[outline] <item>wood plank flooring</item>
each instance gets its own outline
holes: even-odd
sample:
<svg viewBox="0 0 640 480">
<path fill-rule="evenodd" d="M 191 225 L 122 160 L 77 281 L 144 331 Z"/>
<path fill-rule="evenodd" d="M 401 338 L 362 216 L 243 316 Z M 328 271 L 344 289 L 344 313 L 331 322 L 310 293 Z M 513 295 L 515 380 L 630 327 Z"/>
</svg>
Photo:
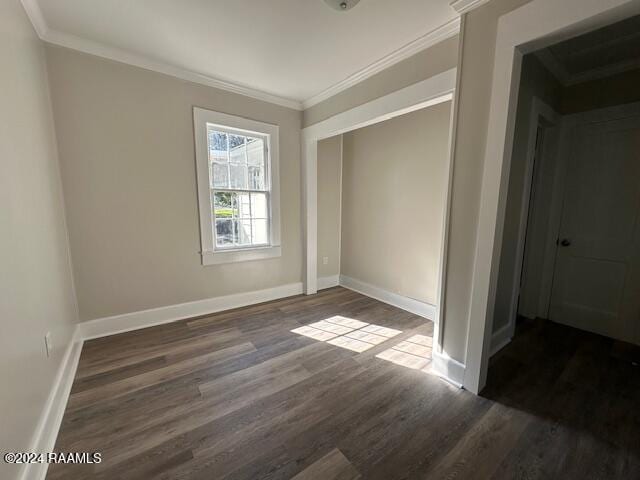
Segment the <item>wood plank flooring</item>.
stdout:
<svg viewBox="0 0 640 480">
<path fill-rule="evenodd" d="M 523 323 L 515 340 L 492 359 L 487 388 L 480 397 L 456 388 L 420 368 L 410 369 L 375 356 L 394 346 L 424 355 L 419 367 L 428 362 L 433 325 L 424 319 L 337 286 L 310 297 L 300 296 L 86 342 L 56 446 L 56 451 L 102 452 L 103 463 L 92 465 L 50 465 L 48 479 L 397 479 L 446 478 L 467 479 L 640 478 L 640 370 L 636 348 L 546 321 Z M 338 315 L 403 332 L 360 353 L 290 332 L 298 328 Z"/>
</svg>

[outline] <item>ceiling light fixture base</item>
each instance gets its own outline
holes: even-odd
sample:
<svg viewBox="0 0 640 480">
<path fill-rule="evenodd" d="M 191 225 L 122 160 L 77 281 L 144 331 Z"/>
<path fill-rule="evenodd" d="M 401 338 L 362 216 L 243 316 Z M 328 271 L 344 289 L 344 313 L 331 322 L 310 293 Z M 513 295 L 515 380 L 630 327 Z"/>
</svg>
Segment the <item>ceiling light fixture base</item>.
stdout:
<svg viewBox="0 0 640 480">
<path fill-rule="evenodd" d="M 324 0 L 326 4 L 335 10 L 340 11 L 347 11 L 349 10 L 359 3 L 360 0 Z"/>
</svg>

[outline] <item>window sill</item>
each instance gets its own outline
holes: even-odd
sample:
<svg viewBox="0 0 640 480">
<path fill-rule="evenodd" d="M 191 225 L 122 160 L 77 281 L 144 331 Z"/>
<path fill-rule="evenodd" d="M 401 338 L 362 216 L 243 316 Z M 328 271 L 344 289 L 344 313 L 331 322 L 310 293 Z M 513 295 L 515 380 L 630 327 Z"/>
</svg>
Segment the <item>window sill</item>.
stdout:
<svg viewBox="0 0 640 480">
<path fill-rule="evenodd" d="M 281 246 L 269 246 L 267 247 L 263 247 L 247 249 L 242 249 L 225 251 L 207 252 L 202 253 L 202 263 L 204 266 L 257 260 L 280 257 L 281 255 Z"/>
</svg>

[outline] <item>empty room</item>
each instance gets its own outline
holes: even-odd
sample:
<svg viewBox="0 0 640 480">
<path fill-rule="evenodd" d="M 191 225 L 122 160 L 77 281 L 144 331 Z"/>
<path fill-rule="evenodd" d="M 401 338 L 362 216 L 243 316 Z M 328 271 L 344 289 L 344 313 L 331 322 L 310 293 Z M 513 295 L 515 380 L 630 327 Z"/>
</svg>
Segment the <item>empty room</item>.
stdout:
<svg viewBox="0 0 640 480">
<path fill-rule="evenodd" d="M 0 246 L 2 266 L 0 278 L 0 478 L 9 480 L 76 479 L 640 479 L 640 5 L 637 0 L 196 0 L 186 1 L 0 0 Z"/>
</svg>

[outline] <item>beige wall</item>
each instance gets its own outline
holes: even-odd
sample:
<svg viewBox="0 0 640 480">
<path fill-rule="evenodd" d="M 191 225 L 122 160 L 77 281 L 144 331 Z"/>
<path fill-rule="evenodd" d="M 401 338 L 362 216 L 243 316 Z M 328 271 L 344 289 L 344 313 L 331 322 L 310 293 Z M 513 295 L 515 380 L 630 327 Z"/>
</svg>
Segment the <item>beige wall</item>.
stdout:
<svg viewBox="0 0 640 480">
<path fill-rule="evenodd" d="M 516 254 L 522 204 L 522 197 L 525 184 L 525 171 L 529 141 L 529 134 L 532 103 L 534 96 L 540 99 L 556 111 L 559 111 L 562 97 L 562 87 L 552 74 L 546 70 L 538 60 L 533 55 L 526 55 L 523 60 L 514 134 L 514 141 L 511 162 L 504 226 L 500 259 L 493 327 L 494 332 L 505 326 L 509 321 L 509 316 L 513 286 L 513 276 L 517 259 Z"/>
<path fill-rule="evenodd" d="M 450 225 L 448 243 L 448 260 L 445 293 L 443 332 L 443 344 L 444 352 L 458 361 L 465 362 L 467 334 L 470 322 L 480 319 L 469 319 L 471 283 L 476 241 L 484 156 L 491 99 L 491 90 L 498 17 L 528 2 L 530 0 L 494 0 L 470 12 L 463 23 L 459 75 L 459 95 L 451 199 Z"/>
<path fill-rule="evenodd" d="M 64 353 L 69 343 L 77 314 L 74 298 L 61 188 L 43 48 L 23 10 L 19 0 L 1 0 L 0 5 L 0 150 L 0 264 L 0 293 L 0 452 L 27 451 Z M 18 468 L 0 461 L 0 479 L 17 478 Z M 51 331 L 54 348 L 51 358 L 45 356 L 44 335 Z"/>
<path fill-rule="evenodd" d="M 300 143 L 301 112 L 58 47 L 48 46 L 46 50 L 59 146 L 61 166 L 81 320 L 86 320 L 297 282 L 301 282 Z M 280 125 L 280 150 L 282 258 L 203 267 L 199 255 L 200 245 L 192 117 L 193 105 Z"/>
<path fill-rule="evenodd" d="M 341 188 L 342 166 L 342 136 L 335 136 L 318 142 L 317 166 L 318 224 L 317 240 L 318 258 L 318 278 L 340 274 L 340 236 L 341 214 Z M 322 261 L 326 256 L 328 260 L 326 266 Z"/>
<path fill-rule="evenodd" d="M 456 35 L 420 52 L 349 88 L 305 110 L 303 122 L 305 127 L 326 119 L 336 114 L 355 107 L 448 70 L 456 67 L 457 61 L 459 37 Z"/>
<path fill-rule="evenodd" d="M 343 148 L 343 189 L 341 274 L 404 296 L 432 304 L 436 303 L 446 179 L 446 169 L 450 120 L 450 102 L 441 104 L 345 134 Z"/>
</svg>

